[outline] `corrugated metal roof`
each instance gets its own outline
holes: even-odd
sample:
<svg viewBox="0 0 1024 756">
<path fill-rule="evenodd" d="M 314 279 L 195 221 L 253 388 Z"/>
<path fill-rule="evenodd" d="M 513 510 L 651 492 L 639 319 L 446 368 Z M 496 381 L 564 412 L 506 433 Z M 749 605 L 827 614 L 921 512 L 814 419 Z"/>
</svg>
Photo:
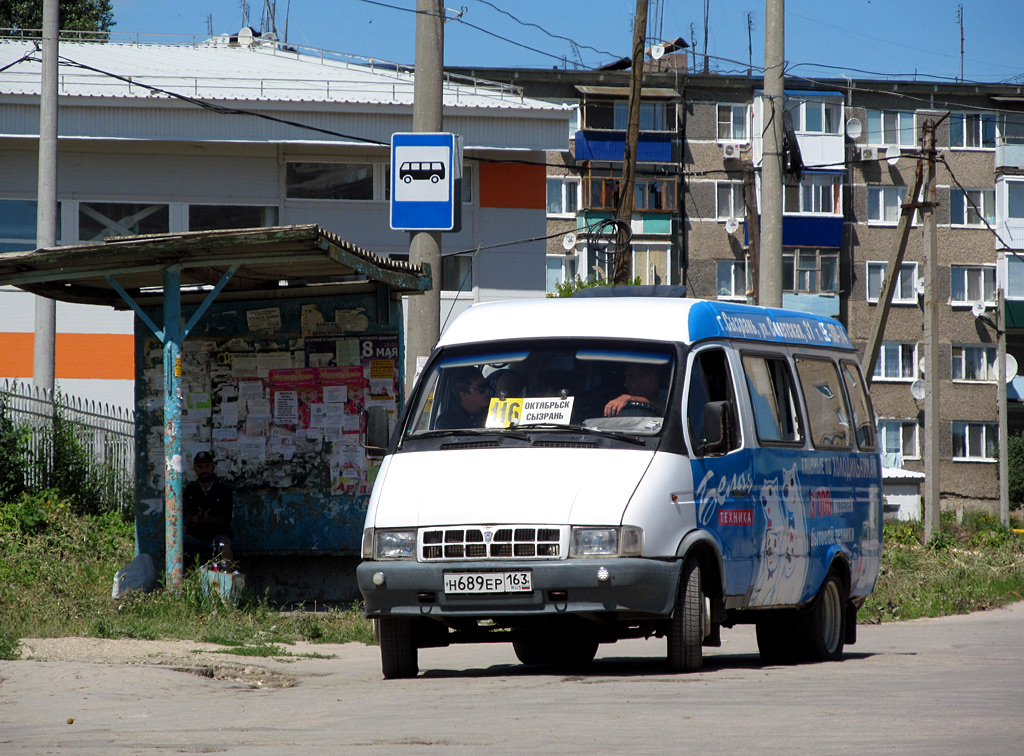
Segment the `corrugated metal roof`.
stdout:
<svg viewBox="0 0 1024 756">
<path fill-rule="evenodd" d="M 926 477 L 924 473 L 899 468 L 883 467 L 882 472 L 883 480 L 922 480 Z"/>
<path fill-rule="evenodd" d="M 328 53 L 316 56 L 279 45 L 231 46 L 221 44 L 179 45 L 61 42 L 60 94 L 82 97 L 149 99 L 169 96 L 153 91 L 152 87 L 206 100 L 387 104 L 410 105 L 413 101 L 413 74 L 408 68 L 382 61 Z M 563 109 L 560 105 L 524 98 L 517 87 L 447 76 L 443 92 L 445 107 L 494 108 L 524 111 L 557 111 Z M 5 40 L 0 41 L 0 70 L 0 82 L 0 94 L 40 95 L 40 61 L 31 41 Z"/>
<path fill-rule="evenodd" d="M 67 302 L 101 304 L 123 309 L 128 306 L 108 277 L 112 277 L 141 306 L 153 306 L 161 303 L 164 270 L 172 265 L 181 267 L 181 284 L 192 289 L 182 295 L 182 302 L 199 303 L 232 265 L 241 266 L 222 291 L 219 300 L 286 297 L 308 295 L 312 287 L 317 292 L 374 290 L 375 282 L 387 283 L 392 293 L 416 293 L 430 288 L 429 278 L 419 266 L 379 256 L 315 225 L 173 233 L 108 238 L 102 242 L 0 254 L 0 284 L 14 285 L 40 295 Z"/>
</svg>

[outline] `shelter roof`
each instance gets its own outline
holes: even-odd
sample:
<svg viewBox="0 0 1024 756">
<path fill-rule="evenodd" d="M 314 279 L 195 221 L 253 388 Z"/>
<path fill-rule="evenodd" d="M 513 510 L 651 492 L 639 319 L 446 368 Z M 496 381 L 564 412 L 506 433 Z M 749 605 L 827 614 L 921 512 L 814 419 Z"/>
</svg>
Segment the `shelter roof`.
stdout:
<svg viewBox="0 0 1024 756">
<path fill-rule="evenodd" d="M 182 303 L 198 303 L 232 266 L 240 266 L 219 295 L 218 301 L 259 298 L 270 299 L 376 290 L 379 284 L 386 284 L 392 295 L 420 292 L 430 287 L 430 276 L 420 267 L 376 255 L 312 224 L 279 227 L 189 232 L 107 238 L 102 242 L 0 254 L 0 284 L 13 285 L 45 297 L 70 302 L 106 305 L 121 309 L 129 307 L 116 287 L 122 288 L 141 306 L 158 306 L 163 300 L 164 271 L 173 266 L 181 266 Z"/>
</svg>

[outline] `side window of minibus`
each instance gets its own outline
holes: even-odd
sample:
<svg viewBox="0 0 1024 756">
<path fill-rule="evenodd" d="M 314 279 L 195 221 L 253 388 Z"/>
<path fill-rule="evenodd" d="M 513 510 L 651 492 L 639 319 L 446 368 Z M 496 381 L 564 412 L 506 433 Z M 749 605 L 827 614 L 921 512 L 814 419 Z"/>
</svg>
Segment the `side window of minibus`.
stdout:
<svg viewBox="0 0 1024 756">
<path fill-rule="evenodd" d="M 795 396 L 793 379 L 788 362 L 784 356 L 744 354 L 742 361 L 758 438 L 761 442 L 802 443 L 803 438 L 801 429 L 799 411 Z"/>
<path fill-rule="evenodd" d="M 845 383 L 852 412 L 856 439 L 859 448 L 864 451 L 874 451 L 877 447 L 876 433 L 872 410 L 860 369 L 853 361 L 841 361 L 841 372 Z"/>
<path fill-rule="evenodd" d="M 707 441 L 705 423 L 705 407 L 708 403 L 726 401 L 731 404 L 728 443 L 724 452 L 731 451 L 740 446 L 740 435 L 735 408 L 735 394 L 725 350 L 718 348 L 704 349 L 696 355 L 693 360 L 686 414 L 691 443 L 695 450 L 701 449 Z"/>
<path fill-rule="evenodd" d="M 836 365 L 831 360 L 824 358 L 797 356 L 795 360 L 807 414 L 812 443 L 817 448 L 850 448 L 852 444 L 850 416 Z"/>
</svg>

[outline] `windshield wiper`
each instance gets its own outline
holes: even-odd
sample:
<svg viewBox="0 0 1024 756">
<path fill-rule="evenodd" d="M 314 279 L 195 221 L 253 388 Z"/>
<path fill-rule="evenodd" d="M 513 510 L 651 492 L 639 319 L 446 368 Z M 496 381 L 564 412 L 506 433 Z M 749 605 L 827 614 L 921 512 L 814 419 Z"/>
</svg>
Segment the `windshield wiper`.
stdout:
<svg viewBox="0 0 1024 756">
<path fill-rule="evenodd" d="M 520 424 L 516 428 L 528 430 L 540 430 L 569 431 L 587 434 L 595 434 L 613 438 L 625 441 L 642 446 L 646 446 L 646 440 L 638 437 L 621 432 L 605 430 L 577 424 L 570 425 L 547 423 L 533 423 L 531 424 Z"/>
<path fill-rule="evenodd" d="M 456 435 L 493 435 L 505 437 L 509 437 L 528 442 L 533 440 L 529 435 L 510 428 L 464 428 L 460 429 L 441 429 L 416 433 L 406 438 L 414 439 L 429 438 Z"/>
</svg>

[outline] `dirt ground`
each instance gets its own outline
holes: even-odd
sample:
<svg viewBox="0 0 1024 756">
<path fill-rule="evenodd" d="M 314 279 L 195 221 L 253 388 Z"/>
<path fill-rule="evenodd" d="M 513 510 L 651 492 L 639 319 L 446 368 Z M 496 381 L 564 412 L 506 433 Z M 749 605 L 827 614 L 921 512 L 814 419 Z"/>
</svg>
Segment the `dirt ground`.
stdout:
<svg viewBox="0 0 1024 756">
<path fill-rule="evenodd" d="M 67 637 L 63 638 L 23 639 L 21 659 L 34 661 L 137 665 L 165 667 L 211 679 L 238 682 L 253 688 L 279 688 L 293 686 L 302 673 L 292 669 L 297 661 L 315 655 L 329 657 L 338 655 L 343 646 L 303 643 L 281 646 L 288 654 L 277 657 L 250 657 L 224 653 L 227 647 L 194 641 L 110 639 Z M 350 644 L 362 649 L 364 644 Z"/>
</svg>

